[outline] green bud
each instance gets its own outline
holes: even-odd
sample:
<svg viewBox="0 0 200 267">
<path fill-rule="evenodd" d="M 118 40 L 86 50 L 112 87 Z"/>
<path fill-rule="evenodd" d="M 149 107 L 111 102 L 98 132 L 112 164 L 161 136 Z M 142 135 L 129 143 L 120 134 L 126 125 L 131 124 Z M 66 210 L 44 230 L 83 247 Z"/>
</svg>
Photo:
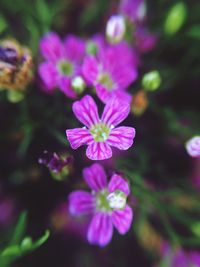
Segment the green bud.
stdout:
<svg viewBox="0 0 200 267">
<path fill-rule="evenodd" d="M 95 43 L 96 42 L 90 41 L 88 41 L 86 47 L 87 54 L 96 55 L 97 51 L 97 47 Z"/>
<path fill-rule="evenodd" d="M 183 25 L 186 19 L 187 13 L 187 9 L 186 5 L 182 2 L 179 2 L 172 6 L 172 7 L 169 11 L 167 15 L 167 17 L 165 21 L 164 28 L 165 33 L 169 35 L 172 35 L 179 31 L 180 29 Z"/>
<path fill-rule="evenodd" d="M 82 77 L 80 76 L 76 76 L 72 81 L 72 87 L 76 93 L 81 94 L 84 90 L 86 86 L 86 85 Z"/>
<path fill-rule="evenodd" d="M 7 97 L 10 102 L 12 103 L 16 103 L 22 101 L 24 98 L 24 94 L 22 92 L 11 90 L 10 89 L 7 93 Z"/>
<path fill-rule="evenodd" d="M 29 250 L 31 248 L 32 244 L 32 238 L 28 236 L 24 238 L 21 243 L 21 249 L 24 250 Z"/>
<path fill-rule="evenodd" d="M 154 91 L 158 89 L 161 84 L 161 77 L 159 72 L 155 70 L 153 71 L 152 71 L 148 73 L 147 73 L 143 76 L 142 83 L 143 88 L 148 91 Z"/>
</svg>

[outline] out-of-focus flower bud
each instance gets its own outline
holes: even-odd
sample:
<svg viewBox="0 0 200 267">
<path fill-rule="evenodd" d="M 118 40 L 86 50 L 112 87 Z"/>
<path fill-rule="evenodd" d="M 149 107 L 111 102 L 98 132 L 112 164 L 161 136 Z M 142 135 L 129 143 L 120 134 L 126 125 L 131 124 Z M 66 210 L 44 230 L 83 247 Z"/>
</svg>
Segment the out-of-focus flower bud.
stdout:
<svg viewBox="0 0 200 267">
<path fill-rule="evenodd" d="M 118 43 L 123 39 L 126 29 L 126 25 L 124 17 L 121 15 L 113 15 L 115 16 L 111 16 L 107 23 L 106 28 L 106 34 L 107 38 L 110 43 Z"/>
<path fill-rule="evenodd" d="M 149 103 L 147 95 L 145 91 L 144 90 L 140 90 L 134 94 L 132 99 L 131 106 L 131 110 L 134 115 L 139 116 L 143 114 L 147 108 Z"/>
<path fill-rule="evenodd" d="M 88 41 L 86 46 L 86 50 L 87 54 L 96 55 L 97 51 L 97 46 L 95 42 L 93 41 Z"/>
<path fill-rule="evenodd" d="M 187 13 L 187 9 L 186 5 L 182 2 L 179 2 L 172 6 L 172 7 L 169 11 L 166 18 L 164 26 L 164 30 L 166 34 L 171 35 L 172 35 L 179 31 L 180 29 L 183 25 L 186 19 Z"/>
<path fill-rule="evenodd" d="M 77 76 L 73 79 L 72 80 L 72 86 L 75 92 L 79 94 L 83 93 L 84 90 L 86 86 L 85 82 L 81 76 Z"/>
<path fill-rule="evenodd" d="M 26 47 L 21 46 L 17 41 L 13 40 L 5 40 L 0 43 L 0 88 L 7 89 L 11 91 L 15 91 L 14 95 L 10 92 L 8 97 L 12 102 L 16 102 L 22 99 L 22 94 L 18 94 L 15 92 L 23 92 L 28 84 L 31 80 L 33 75 L 32 76 L 32 71 L 33 65 L 31 53 Z"/>
<path fill-rule="evenodd" d="M 200 158 L 200 136 L 194 136 L 194 137 L 187 141 L 185 146 L 188 153 L 191 157 L 193 157 Z"/>
<path fill-rule="evenodd" d="M 142 83 L 143 88 L 148 91 L 154 91 L 158 89 L 161 84 L 161 78 L 160 74 L 157 70 L 153 70 L 153 71 L 147 73 L 143 76 Z"/>
<path fill-rule="evenodd" d="M 46 151 L 44 151 L 42 157 L 38 159 L 39 164 L 43 164 L 43 165 L 47 166 L 52 175 L 52 177 L 56 180 L 63 180 L 69 175 L 70 171 L 71 164 L 73 160 L 73 157 L 71 156 L 65 156 L 61 157 L 56 154 L 58 153 L 53 153 Z"/>
</svg>

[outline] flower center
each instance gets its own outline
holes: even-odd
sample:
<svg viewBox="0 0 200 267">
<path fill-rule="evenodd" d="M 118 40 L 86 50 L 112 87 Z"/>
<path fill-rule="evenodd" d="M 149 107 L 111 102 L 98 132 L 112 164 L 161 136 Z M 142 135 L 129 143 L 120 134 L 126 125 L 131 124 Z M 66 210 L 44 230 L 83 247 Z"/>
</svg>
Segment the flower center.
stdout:
<svg viewBox="0 0 200 267">
<path fill-rule="evenodd" d="M 101 211 L 107 211 L 107 212 L 111 211 L 111 208 L 110 208 L 108 200 L 107 201 L 108 192 L 107 190 L 103 190 L 99 192 L 98 192 L 96 196 L 96 208 Z"/>
<path fill-rule="evenodd" d="M 115 190 L 115 191 L 109 194 L 109 193 L 106 189 L 101 191 L 96 194 L 96 208 L 101 211 L 108 212 L 113 211 L 111 210 L 116 209 L 121 210 L 125 208 L 126 202 L 126 196 L 123 192 L 119 190 Z"/>
<path fill-rule="evenodd" d="M 119 190 L 117 190 L 111 193 L 107 196 L 107 200 L 109 204 L 110 208 L 115 209 L 124 209 L 126 204 L 126 198 L 127 198 L 125 194 L 123 194 L 125 193 Z"/>
<path fill-rule="evenodd" d="M 107 89 L 112 90 L 113 88 L 113 84 L 114 84 L 109 74 L 105 72 L 104 72 L 100 74 L 98 78 L 98 82 L 106 87 Z"/>
<path fill-rule="evenodd" d="M 62 61 L 59 61 L 58 65 L 58 69 L 61 74 L 69 76 L 70 75 L 73 73 L 73 66 L 69 61 L 65 60 L 60 60 Z"/>
<path fill-rule="evenodd" d="M 90 134 L 91 133 L 93 137 L 96 142 L 103 142 L 107 140 L 109 136 L 110 132 L 110 128 L 106 125 L 102 123 L 98 123 L 100 124 L 93 125 L 90 130 Z"/>
</svg>

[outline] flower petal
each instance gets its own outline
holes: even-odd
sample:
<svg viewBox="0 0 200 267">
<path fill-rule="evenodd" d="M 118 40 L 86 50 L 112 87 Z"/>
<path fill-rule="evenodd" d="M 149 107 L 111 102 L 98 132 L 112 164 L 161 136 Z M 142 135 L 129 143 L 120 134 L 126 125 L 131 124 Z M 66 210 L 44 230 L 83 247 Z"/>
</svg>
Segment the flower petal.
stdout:
<svg viewBox="0 0 200 267">
<path fill-rule="evenodd" d="M 88 95 L 86 95 L 79 101 L 74 102 L 74 103 L 72 107 L 74 113 L 78 120 L 80 121 L 89 128 L 93 125 L 99 122 L 99 119 L 97 106 L 92 97 Z"/>
<path fill-rule="evenodd" d="M 40 46 L 40 50 L 43 56 L 47 59 L 53 62 L 55 62 L 62 57 L 63 53 L 63 48 L 62 43 L 59 37 L 56 33 L 50 32 L 52 33 L 49 33 L 41 39 Z"/>
<path fill-rule="evenodd" d="M 117 147 L 117 148 L 122 150 L 126 150 L 132 146 L 133 144 L 133 140 L 135 136 L 135 129 L 131 127 L 121 126 L 122 127 L 118 127 L 112 130 L 111 131 L 109 137 L 107 141 L 107 143 L 111 146 Z"/>
<path fill-rule="evenodd" d="M 108 185 L 108 191 L 111 193 L 115 191 L 115 190 L 119 190 L 123 192 L 124 192 L 125 195 L 128 196 L 130 192 L 129 185 L 126 181 L 126 180 L 121 177 L 121 176 L 117 174 L 113 174 L 110 181 Z"/>
<path fill-rule="evenodd" d="M 103 168 L 100 164 L 96 163 L 95 163 L 89 167 L 83 169 L 83 176 L 86 182 L 92 190 L 99 191 L 107 186 L 107 183 L 106 174 Z"/>
<path fill-rule="evenodd" d="M 93 143 L 89 145 L 86 151 L 86 154 L 89 159 L 94 160 L 102 160 L 107 159 L 111 157 L 112 157 L 112 151 L 109 145 L 105 142 L 93 142 Z"/>
<path fill-rule="evenodd" d="M 70 129 L 66 130 L 66 132 L 67 138 L 70 143 L 70 144 L 73 149 L 77 149 L 79 147 L 83 145 L 87 145 L 93 142 L 93 139 L 91 135 L 87 129 L 83 128 L 76 128 L 74 129 Z"/>
<path fill-rule="evenodd" d="M 57 85 L 57 78 L 58 74 L 56 69 L 53 64 L 48 62 L 45 62 L 39 65 L 39 74 L 47 90 L 52 91 Z"/>
<path fill-rule="evenodd" d="M 82 215 L 92 213 L 95 207 L 95 201 L 94 196 L 90 193 L 80 190 L 79 191 L 75 191 L 70 194 L 68 198 L 69 198 L 69 210 L 72 215 Z"/>
<path fill-rule="evenodd" d="M 112 216 L 112 222 L 115 227 L 118 231 L 119 233 L 123 235 L 123 234 L 127 233 L 130 228 L 132 222 L 133 216 L 133 212 L 131 208 L 127 205 L 126 206 L 124 210 L 117 210 L 113 211 Z"/>
<path fill-rule="evenodd" d="M 115 126 L 117 125 L 125 119 L 128 115 L 130 111 L 130 106 L 127 102 L 121 101 L 118 100 L 120 99 L 113 97 L 106 105 L 104 109 L 102 117 L 102 121 L 106 124 L 110 126 Z"/>
<path fill-rule="evenodd" d="M 110 215 L 109 215 L 105 213 L 96 213 L 93 218 L 89 226 L 87 236 L 88 241 L 92 244 L 96 244 L 102 247 L 107 245 L 111 240 L 113 232 L 113 228 L 112 221 Z"/>
<path fill-rule="evenodd" d="M 71 84 L 71 80 L 67 77 L 63 77 L 65 76 L 61 77 L 60 77 L 58 82 L 59 84 L 60 90 L 68 97 L 73 99 L 76 98 L 76 94 L 74 90 L 72 89 Z"/>
<path fill-rule="evenodd" d="M 76 37 L 76 36 L 69 34 L 64 41 L 65 54 L 67 58 L 74 62 L 81 62 L 82 59 L 84 55 L 85 51 L 85 45 L 84 41 L 79 38 Z"/>
<path fill-rule="evenodd" d="M 93 56 L 87 56 L 84 60 L 82 68 L 82 72 L 85 79 L 89 85 L 94 84 L 97 79 L 98 73 L 98 64 L 97 59 Z"/>
</svg>

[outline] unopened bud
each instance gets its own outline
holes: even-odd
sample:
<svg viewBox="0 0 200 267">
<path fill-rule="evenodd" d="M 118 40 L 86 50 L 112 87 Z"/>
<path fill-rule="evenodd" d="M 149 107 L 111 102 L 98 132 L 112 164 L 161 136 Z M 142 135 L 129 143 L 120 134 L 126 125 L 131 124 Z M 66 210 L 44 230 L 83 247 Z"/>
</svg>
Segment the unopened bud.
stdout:
<svg viewBox="0 0 200 267">
<path fill-rule="evenodd" d="M 165 21 L 164 29 L 166 34 L 171 35 L 175 34 L 176 32 L 180 30 L 180 29 L 184 23 L 187 15 L 187 10 L 186 6 L 183 2 L 179 2 L 172 6 L 172 7 L 169 11 L 167 15 L 167 17 Z"/>
<path fill-rule="evenodd" d="M 86 85 L 82 77 L 80 76 L 76 76 L 72 81 L 72 87 L 76 93 L 77 92 L 79 94 L 81 94 L 84 90 L 86 86 Z"/>
<path fill-rule="evenodd" d="M 126 30 L 126 26 L 124 17 L 120 15 L 115 15 L 111 17 L 110 18 L 107 23 L 106 28 L 106 34 L 107 38 L 110 43 L 119 43 L 123 38 Z"/>
<path fill-rule="evenodd" d="M 87 54 L 96 55 L 97 51 L 97 47 L 96 43 L 92 41 L 88 41 L 86 46 L 86 50 Z"/>
<path fill-rule="evenodd" d="M 159 87 L 161 84 L 161 77 L 159 72 L 155 70 L 153 71 L 152 71 L 148 73 L 147 73 L 143 76 L 142 83 L 143 88 L 148 91 L 154 91 L 159 88 Z"/>
</svg>

